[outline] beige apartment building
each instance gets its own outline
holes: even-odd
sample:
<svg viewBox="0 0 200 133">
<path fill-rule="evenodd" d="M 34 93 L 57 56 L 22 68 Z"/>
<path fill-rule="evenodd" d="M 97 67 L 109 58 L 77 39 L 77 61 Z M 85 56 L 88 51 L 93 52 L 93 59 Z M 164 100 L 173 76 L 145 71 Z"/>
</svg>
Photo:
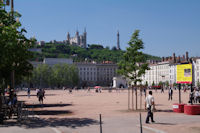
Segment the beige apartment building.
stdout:
<svg viewBox="0 0 200 133">
<path fill-rule="evenodd" d="M 111 86 L 112 84 L 112 78 L 116 76 L 117 64 L 112 63 L 108 63 L 104 62 L 105 63 L 88 62 L 76 62 L 78 63 L 74 63 L 77 67 L 79 71 L 80 84 L 83 86 L 93 86 L 97 85 L 104 86 Z"/>
</svg>

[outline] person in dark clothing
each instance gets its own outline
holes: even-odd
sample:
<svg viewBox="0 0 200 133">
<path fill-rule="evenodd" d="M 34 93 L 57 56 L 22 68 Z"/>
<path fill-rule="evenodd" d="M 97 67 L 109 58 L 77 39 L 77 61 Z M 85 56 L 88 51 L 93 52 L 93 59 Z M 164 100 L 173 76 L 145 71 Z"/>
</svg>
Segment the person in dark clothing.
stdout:
<svg viewBox="0 0 200 133">
<path fill-rule="evenodd" d="M 161 93 L 164 93 L 164 89 L 165 88 L 161 87 Z"/>
<path fill-rule="evenodd" d="M 29 99 L 30 97 L 30 88 L 28 86 L 27 91 L 27 95 Z"/>
<path fill-rule="evenodd" d="M 42 89 L 40 89 L 38 93 L 38 99 L 41 105 L 42 103 L 43 105 L 43 99 L 45 95 L 45 91 Z"/>
<path fill-rule="evenodd" d="M 169 93 L 168 91 L 169 95 L 168 100 L 172 100 L 173 92 L 173 90 L 170 86 Z"/>
</svg>

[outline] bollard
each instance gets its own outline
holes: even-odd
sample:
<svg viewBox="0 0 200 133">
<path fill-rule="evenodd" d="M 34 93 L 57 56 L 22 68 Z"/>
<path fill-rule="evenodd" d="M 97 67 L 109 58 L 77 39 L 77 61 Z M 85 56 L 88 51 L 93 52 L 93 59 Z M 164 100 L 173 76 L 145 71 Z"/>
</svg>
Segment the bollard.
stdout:
<svg viewBox="0 0 200 133">
<path fill-rule="evenodd" d="M 100 133 L 102 133 L 102 123 L 101 114 L 99 115 L 100 119 Z"/>
<path fill-rule="evenodd" d="M 142 123 L 141 112 L 140 114 L 140 133 L 143 133 L 142 127 Z"/>
</svg>

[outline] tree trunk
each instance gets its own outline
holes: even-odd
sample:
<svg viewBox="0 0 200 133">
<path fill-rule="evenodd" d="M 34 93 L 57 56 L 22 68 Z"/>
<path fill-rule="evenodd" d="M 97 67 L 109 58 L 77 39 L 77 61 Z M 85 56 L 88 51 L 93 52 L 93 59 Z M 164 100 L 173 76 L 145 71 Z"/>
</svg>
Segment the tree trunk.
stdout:
<svg viewBox="0 0 200 133">
<path fill-rule="evenodd" d="M 128 111 L 130 108 L 130 88 L 128 86 Z"/>
<path fill-rule="evenodd" d="M 135 90 L 136 100 L 136 111 L 137 109 L 137 86 Z"/>
<path fill-rule="evenodd" d="M 132 110 L 134 110 L 134 99 L 133 96 L 134 98 L 133 93 L 133 85 L 132 87 Z"/>
<path fill-rule="evenodd" d="M 142 88 L 140 88 L 140 111 L 142 108 Z"/>
</svg>

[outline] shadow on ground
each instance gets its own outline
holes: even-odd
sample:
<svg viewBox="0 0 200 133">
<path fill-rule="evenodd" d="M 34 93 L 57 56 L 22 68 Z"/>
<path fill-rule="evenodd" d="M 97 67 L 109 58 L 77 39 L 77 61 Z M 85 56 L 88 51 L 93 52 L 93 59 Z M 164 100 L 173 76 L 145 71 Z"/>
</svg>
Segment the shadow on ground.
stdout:
<svg viewBox="0 0 200 133">
<path fill-rule="evenodd" d="M 0 126 L 0 127 L 4 127 L 17 126 L 28 128 L 37 128 L 50 127 L 54 127 L 61 126 L 73 128 L 80 127 L 88 126 L 93 125 L 97 125 L 99 122 L 96 120 L 88 118 L 51 118 L 47 119 L 37 118 L 29 118 L 29 119 L 25 121 L 20 123 L 8 121 L 4 123 L 5 124 Z"/>
<path fill-rule="evenodd" d="M 37 110 L 32 112 L 36 115 L 63 115 L 61 114 L 65 115 L 68 114 L 72 114 L 72 112 L 67 110 Z"/>
<path fill-rule="evenodd" d="M 25 93 L 25 95 L 20 94 L 22 95 L 16 95 L 19 97 L 28 97 Z M 45 96 L 55 96 L 57 94 L 45 94 Z M 30 95 L 31 97 L 34 96 L 36 97 L 38 95 Z"/>
<path fill-rule="evenodd" d="M 166 125 L 177 125 L 172 123 L 167 123 L 155 122 L 157 123 L 153 123 L 153 124 Z"/>
<path fill-rule="evenodd" d="M 154 112 L 173 112 L 173 110 L 170 110 L 165 109 L 161 110 L 157 110 Z"/>
<path fill-rule="evenodd" d="M 27 103 L 26 108 L 37 108 L 50 107 L 61 107 L 68 106 L 72 106 L 72 104 L 28 104 Z"/>
</svg>

